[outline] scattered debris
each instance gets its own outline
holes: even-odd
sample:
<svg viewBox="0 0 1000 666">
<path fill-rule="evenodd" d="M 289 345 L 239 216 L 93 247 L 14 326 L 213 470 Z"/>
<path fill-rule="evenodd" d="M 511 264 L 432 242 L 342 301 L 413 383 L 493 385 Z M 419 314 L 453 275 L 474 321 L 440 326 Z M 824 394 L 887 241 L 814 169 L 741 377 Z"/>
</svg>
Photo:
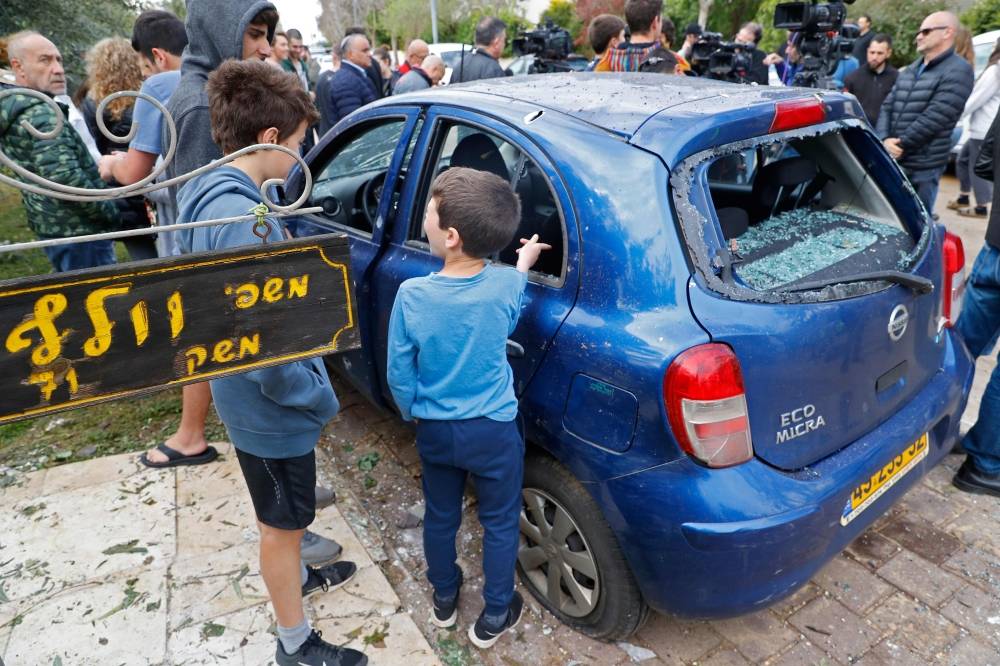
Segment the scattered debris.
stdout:
<svg viewBox="0 0 1000 666">
<path fill-rule="evenodd" d="M 201 631 L 201 638 L 204 640 L 211 638 L 222 636 L 226 630 L 225 626 L 211 622 L 207 622 L 203 624 Z"/>
<path fill-rule="evenodd" d="M 655 658 L 657 655 L 651 650 L 625 642 L 618 642 L 617 646 L 628 654 L 629 657 L 632 662 L 640 662 Z"/>
<path fill-rule="evenodd" d="M 97 453 L 98 449 L 96 445 L 91 445 L 84 447 L 76 452 L 75 455 L 78 458 L 88 458 L 92 457 Z"/>
<path fill-rule="evenodd" d="M 407 509 L 396 523 L 396 526 L 400 529 L 411 529 L 419 526 L 423 520 L 426 508 L 424 502 L 418 502 Z"/>
<path fill-rule="evenodd" d="M 385 641 L 388 635 L 388 623 L 384 623 L 381 628 L 373 630 L 370 634 L 364 636 L 363 641 L 365 645 L 369 645 L 376 648 L 386 648 Z"/>
<path fill-rule="evenodd" d="M 140 541 L 138 539 L 134 539 L 129 542 L 115 545 L 101 552 L 106 555 L 123 554 L 131 554 L 136 553 L 143 554 L 148 552 L 148 549 L 137 545 Z"/>
</svg>

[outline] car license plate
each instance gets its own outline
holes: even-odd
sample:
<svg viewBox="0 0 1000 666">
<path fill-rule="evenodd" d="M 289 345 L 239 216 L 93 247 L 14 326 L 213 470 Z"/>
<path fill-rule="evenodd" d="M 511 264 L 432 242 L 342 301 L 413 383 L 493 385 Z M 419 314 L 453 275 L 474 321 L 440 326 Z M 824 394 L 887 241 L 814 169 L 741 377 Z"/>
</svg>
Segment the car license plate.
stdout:
<svg viewBox="0 0 1000 666">
<path fill-rule="evenodd" d="M 844 508 L 841 519 L 842 526 L 846 526 L 910 471 L 927 455 L 929 450 L 927 432 L 915 442 L 910 445 L 862 484 L 853 491 Z"/>
</svg>

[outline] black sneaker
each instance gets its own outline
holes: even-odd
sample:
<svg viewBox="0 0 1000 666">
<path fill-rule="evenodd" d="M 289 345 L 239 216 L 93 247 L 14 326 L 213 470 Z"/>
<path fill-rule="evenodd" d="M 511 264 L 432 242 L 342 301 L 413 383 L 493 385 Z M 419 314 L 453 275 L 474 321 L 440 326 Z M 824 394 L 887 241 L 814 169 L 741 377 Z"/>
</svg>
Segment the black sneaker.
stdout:
<svg viewBox="0 0 1000 666">
<path fill-rule="evenodd" d="M 278 666 L 365 666 L 368 661 L 366 655 L 354 649 L 335 646 L 321 639 L 321 632 L 314 630 L 306 641 L 293 654 L 286 653 L 280 641 L 278 643 L 275 660 Z"/>
<path fill-rule="evenodd" d="M 987 474 L 977 469 L 971 459 L 967 458 L 953 478 L 953 485 L 963 491 L 978 494 L 986 494 L 1000 497 L 1000 474 Z"/>
<path fill-rule="evenodd" d="M 449 602 L 442 602 L 438 597 L 436 593 L 432 595 L 433 611 L 431 619 L 433 624 L 438 627 L 447 629 L 453 627 L 457 620 L 457 611 L 458 601 L 463 581 L 463 575 L 461 569 L 459 569 L 458 587 L 454 598 Z"/>
<path fill-rule="evenodd" d="M 470 626 L 468 636 L 471 642 L 479 648 L 485 649 L 493 646 L 505 632 L 514 628 L 520 620 L 523 608 L 523 600 L 520 594 L 515 590 L 509 607 L 507 617 L 500 626 L 490 626 L 485 620 L 485 609 L 474 625 Z"/>
<path fill-rule="evenodd" d="M 322 567 L 307 567 L 308 575 L 307 581 L 302 587 L 302 596 L 305 597 L 319 590 L 330 591 L 340 588 L 352 579 L 357 571 L 356 565 L 352 562 L 343 561 Z"/>
</svg>

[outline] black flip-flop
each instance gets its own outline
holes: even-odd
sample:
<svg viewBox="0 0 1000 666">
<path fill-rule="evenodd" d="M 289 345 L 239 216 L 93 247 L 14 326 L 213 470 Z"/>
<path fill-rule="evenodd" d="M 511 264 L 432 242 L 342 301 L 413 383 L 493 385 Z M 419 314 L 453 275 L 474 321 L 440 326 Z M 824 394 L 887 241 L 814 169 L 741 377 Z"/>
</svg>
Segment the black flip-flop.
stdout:
<svg viewBox="0 0 1000 666">
<path fill-rule="evenodd" d="M 210 445 L 201 453 L 194 455 L 185 455 L 176 450 L 169 447 L 164 443 L 159 443 L 156 448 L 169 459 L 165 462 L 158 462 L 150 461 L 145 452 L 140 457 L 140 462 L 144 465 L 151 468 L 164 468 L 176 466 L 195 465 L 205 464 L 211 462 L 218 456 L 218 452 L 214 447 Z"/>
</svg>

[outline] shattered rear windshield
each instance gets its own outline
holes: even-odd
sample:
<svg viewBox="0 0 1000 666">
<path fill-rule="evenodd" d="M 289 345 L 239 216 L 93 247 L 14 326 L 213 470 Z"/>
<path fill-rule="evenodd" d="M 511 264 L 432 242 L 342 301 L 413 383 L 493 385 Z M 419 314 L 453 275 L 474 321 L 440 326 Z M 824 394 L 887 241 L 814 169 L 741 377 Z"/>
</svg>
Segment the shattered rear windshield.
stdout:
<svg viewBox="0 0 1000 666">
<path fill-rule="evenodd" d="M 886 270 L 907 271 L 912 265 L 925 236 L 920 229 L 907 228 L 886 192 L 886 180 L 899 176 L 888 169 L 873 168 L 880 156 L 873 139 L 860 128 L 843 127 L 777 138 L 767 137 L 704 152 L 685 161 L 675 170 L 672 184 L 684 235 L 695 254 L 695 262 L 713 289 L 741 299 L 791 302 L 843 298 L 888 287 L 884 281 L 837 284 L 837 279 Z M 796 291 L 796 285 L 820 283 L 830 286 L 807 293 Z M 896 196 L 913 197 L 901 181 Z"/>
</svg>

